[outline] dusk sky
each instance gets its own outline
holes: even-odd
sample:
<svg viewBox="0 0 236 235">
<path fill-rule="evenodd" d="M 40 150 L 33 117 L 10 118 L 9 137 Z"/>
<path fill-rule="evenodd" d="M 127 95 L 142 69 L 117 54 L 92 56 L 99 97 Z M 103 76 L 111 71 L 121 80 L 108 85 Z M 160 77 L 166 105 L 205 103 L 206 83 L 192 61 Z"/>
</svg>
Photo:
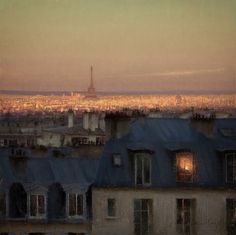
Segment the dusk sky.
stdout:
<svg viewBox="0 0 236 235">
<path fill-rule="evenodd" d="M 94 77 L 97 90 L 102 91 L 122 91 L 187 90 L 236 90 L 236 0 L 117 0 L 0 0 L 0 90 L 8 89 L 17 90 L 84 90 L 88 87 L 90 72 L 90 65 L 94 65 Z"/>
</svg>

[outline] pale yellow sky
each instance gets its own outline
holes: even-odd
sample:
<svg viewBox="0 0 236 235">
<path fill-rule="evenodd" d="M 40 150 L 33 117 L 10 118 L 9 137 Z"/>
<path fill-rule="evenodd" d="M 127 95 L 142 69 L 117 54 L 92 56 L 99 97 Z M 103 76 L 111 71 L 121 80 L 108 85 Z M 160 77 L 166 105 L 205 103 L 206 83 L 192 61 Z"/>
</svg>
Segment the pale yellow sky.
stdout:
<svg viewBox="0 0 236 235">
<path fill-rule="evenodd" d="M 89 68 L 92 63 L 94 67 L 94 76 L 97 89 L 105 91 L 138 90 L 154 90 L 215 89 L 219 90 L 236 89 L 236 0 L 118 0 L 0 0 L 0 89 L 39 90 L 86 90 L 89 80 Z"/>
</svg>

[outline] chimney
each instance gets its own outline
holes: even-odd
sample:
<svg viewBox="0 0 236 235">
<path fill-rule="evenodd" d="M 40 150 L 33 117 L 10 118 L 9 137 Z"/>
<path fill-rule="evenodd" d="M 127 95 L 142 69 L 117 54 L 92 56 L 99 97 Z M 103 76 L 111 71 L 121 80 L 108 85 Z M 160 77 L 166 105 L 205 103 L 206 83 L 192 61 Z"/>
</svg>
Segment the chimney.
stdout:
<svg viewBox="0 0 236 235">
<path fill-rule="evenodd" d="M 203 134 L 207 137 L 211 138 L 213 136 L 214 132 L 214 127 L 215 119 L 214 115 L 208 116 L 207 117 L 200 114 L 195 114 L 191 119 L 191 123 L 192 127 Z"/>
<path fill-rule="evenodd" d="M 69 109 L 68 114 L 68 128 L 72 128 L 74 125 L 74 113 L 72 109 Z"/>
<path fill-rule="evenodd" d="M 89 113 L 87 112 L 83 112 L 83 128 L 86 130 L 90 129 L 89 128 Z"/>
<path fill-rule="evenodd" d="M 99 114 L 95 112 L 84 112 L 83 115 L 83 128 L 87 130 L 95 131 L 99 126 Z"/>
</svg>

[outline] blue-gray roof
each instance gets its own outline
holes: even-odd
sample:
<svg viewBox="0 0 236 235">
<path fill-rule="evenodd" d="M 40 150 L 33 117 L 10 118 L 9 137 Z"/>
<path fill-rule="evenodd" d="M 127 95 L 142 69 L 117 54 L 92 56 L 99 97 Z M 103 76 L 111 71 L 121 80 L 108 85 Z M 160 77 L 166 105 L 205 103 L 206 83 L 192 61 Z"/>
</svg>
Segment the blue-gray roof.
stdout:
<svg viewBox="0 0 236 235">
<path fill-rule="evenodd" d="M 184 119 L 148 118 L 135 121 L 131 124 L 130 133 L 122 138 L 110 140 L 105 146 L 104 152 L 101 158 L 99 166 L 97 179 L 95 183 L 95 187 L 133 187 L 135 186 L 131 170 L 131 163 L 129 155 L 129 150 L 149 150 L 152 152 L 151 171 L 151 187 L 175 187 L 179 186 L 188 187 L 221 187 L 230 186 L 225 184 L 224 165 L 223 157 L 216 147 L 226 138 L 221 136 L 219 140 L 218 129 L 226 126 L 235 129 L 236 119 L 217 120 L 214 124 L 214 134 L 211 138 L 207 137 L 202 133 L 194 128 L 191 124 L 191 120 Z M 176 171 L 174 170 L 173 159 L 177 150 L 189 150 L 193 152 L 196 166 L 197 166 L 196 174 L 192 183 L 180 183 L 176 182 Z M 115 152 L 121 155 L 122 163 L 121 167 L 113 166 L 112 156 Z M 236 150 L 236 141 L 229 138 L 226 142 L 231 144 L 231 150 Z"/>
<path fill-rule="evenodd" d="M 98 160 L 96 159 L 81 157 L 72 157 L 69 155 L 62 157 L 57 157 L 53 156 L 53 149 L 50 149 L 42 155 L 38 154 L 37 157 L 31 156 L 25 158 L 25 164 L 22 159 L 18 159 L 20 164 L 18 166 L 14 166 L 14 162 L 11 160 L 15 157 L 10 157 L 11 153 L 11 149 L 7 148 L 0 148 L 0 173 L 1 183 L 0 188 L 6 188 L 15 182 L 19 182 L 28 187 L 31 185 L 39 185 L 47 188 L 47 187 L 53 183 L 59 183 L 65 188 L 74 187 L 80 189 L 86 190 L 94 181 L 96 176 L 98 164 Z"/>
</svg>

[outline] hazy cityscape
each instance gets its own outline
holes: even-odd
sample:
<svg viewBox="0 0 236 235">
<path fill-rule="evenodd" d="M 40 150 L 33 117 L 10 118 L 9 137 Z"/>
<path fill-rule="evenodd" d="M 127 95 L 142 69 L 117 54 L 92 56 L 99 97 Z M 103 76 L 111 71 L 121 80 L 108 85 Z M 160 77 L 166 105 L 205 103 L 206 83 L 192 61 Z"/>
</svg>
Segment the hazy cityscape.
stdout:
<svg viewBox="0 0 236 235">
<path fill-rule="evenodd" d="M 236 235 L 236 0 L 42 0 L 0 0 L 0 235 Z"/>
<path fill-rule="evenodd" d="M 0 111 L 2 115 L 9 113 L 22 114 L 42 112 L 64 112 L 71 108 L 77 111 L 120 111 L 124 109 L 130 109 L 149 110 L 158 109 L 163 111 L 170 110 L 179 112 L 191 109 L 193 107 L 198 110 L 202 110 L 206 109 L 214 111 L 223 111 L 235 116 L 236 98 L 236 94 L 224 95 L 131 95 L 109 96 L 100 96 L 95 99 L 88 99 L 83 95 L 77 94 L 57 96 L 53 95 L 48 96 L 36 95 L 32 96 L 24 95 L 10 95 L 2 94 L 0 97 Z"/>
</svg>

